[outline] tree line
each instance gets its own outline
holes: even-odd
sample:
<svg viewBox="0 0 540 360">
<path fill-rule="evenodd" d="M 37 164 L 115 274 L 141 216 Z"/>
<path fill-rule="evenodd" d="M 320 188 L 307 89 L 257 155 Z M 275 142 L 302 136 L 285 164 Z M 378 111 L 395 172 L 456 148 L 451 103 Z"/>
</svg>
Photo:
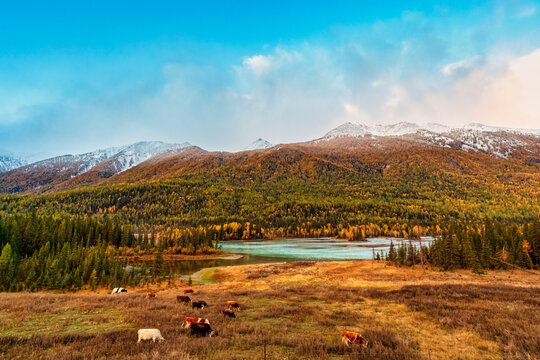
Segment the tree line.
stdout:
<svg viewBox="0 0 540 360">
<path fill-rule="evenodd" d="M 160 279 L 164 253 L 175 254 L 198 254 L 219 252 L 216 240 L 247 239 L 264 236 L 265 228 L 252 224 L 233 223 L 216 226 L 165 230 L 157 233 L 139 229 L 135 233 L 133 226 L 122 225 L 111 218 L 102 219 L 89 217 L 43 216 L 33 214 L 0 215 L 0 291 L 11 291 L 50 289 L 76 290 L 83 288 L 111 287 L 142 284 Z M 500 269 L 513 265 L 525 268 L 540 268 L 540 219 L 522 224 L 488 220 L 479 225 L 450 225 L 434 229 L 440 233 L 432 244 L 424 243 L 422 249 L 405 240 L 399 245 L 392 243 L 387 254 L 380 253 L 376 256 L 399 266 L 412 266 L 423 262 L 446 270 L 467 269 L 480 273 L 488 269 Z M 354 237 L 363 237 L 367 233 L 383 231 L 373 224 L 366 227 L 340 227 L 341 231 L 328 225 L 326 235 L 350 234 Z M 151 266 L 129 266 L 129 260 L 120 255 L 135 255 L 147 253 L 156 254 Z M 399 230 L 411 237 L 419 236 L 423 230 L 419 227 L 409 228 L 405 226 Z"/>
<path fill-rule="evenodd" d="M 390 249 L 384 257 L 391 263 L 403 266 L 411 266 L 425 262 L 445 270 L 462 269 L 470 269 L 475 272 L 480 273 L 490 269 L 505 269 L 514 265 L 526 269 L 540 268 L 540 219 L 522 224 L 487 220 L 481 225 L 450 225 L 443 228 L 440 236 L 436 238 L 430 246 L 417 247 L 410 242 L 404 242 L 396 246 L 392 243 Z"/>
<path fill-rule="evenodd" d="M 161 274 L 159 270 L 163 264 L 162 253 L 167 242 L 160 242 L 153 233 L 134 233 L 132 226 L 123 225 L 109 217 L 102 221 L 90 217 L 42 216 L 33 214 L 0 215 L 0 291 L 12 291 L 46 289 L 57 289 L 76 290 L 88 285 L 92 290 L 100 286 L 111 287 L 133 285 L 157 280 Z M 134 249 L 141 249 L 146 253 L 156 254 L 156 258 L 152 267 L 153 271 L 148 271 L 145 265 L 141 267 L 128 266 L 128 260 L 119 258 L 122 249 Z M 188 248 L 187 252 L 200 253 L 207 251 L 217 252 L 208 241 L 191 237 L 184 237 L 182 245 Z"/>
</svg>

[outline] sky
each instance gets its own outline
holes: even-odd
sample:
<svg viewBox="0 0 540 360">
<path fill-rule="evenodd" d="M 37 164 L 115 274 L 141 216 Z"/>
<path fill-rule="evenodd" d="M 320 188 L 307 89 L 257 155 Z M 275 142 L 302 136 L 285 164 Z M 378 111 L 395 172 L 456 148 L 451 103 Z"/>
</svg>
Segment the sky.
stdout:
<svg viewBox="0 0 540 360">
<path fill-rule="evenodd" d="M 0 151 L 26 154 L 35 157 L 83 152 L 140 141 L 155 140 L 175 143 L 188 142 L 209 150 L 238 151 L 260 136 L 272 143 L 288 143 L 318 138 L 336 126 L 349 121 L 374 124 L 386 124 L 404 121 L 420 123 L 433 122 L 455 126 L 476 122 L 497 126 L 540 128 L 540 3 L 533 1 L 336 1 L 334 5 L 327 1 L 107 1 L 0 1 Z"/>
</svg>

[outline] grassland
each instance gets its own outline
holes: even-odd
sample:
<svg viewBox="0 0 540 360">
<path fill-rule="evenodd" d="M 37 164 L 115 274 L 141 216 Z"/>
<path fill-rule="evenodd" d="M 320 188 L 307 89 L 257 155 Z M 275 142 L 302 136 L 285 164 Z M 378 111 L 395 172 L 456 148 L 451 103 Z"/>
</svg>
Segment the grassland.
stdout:
<svg viewBox="0 0 540 360">
<path fill-rule="evenodd" d="M 51 293 L 0 293 L 0 358 L 11 359 L 41 358 L 46 359 L 263 359 L 264 345 L 269 359 L 540 359 L 540 276 L 520 272 L 498 271 L 479 276 L 468 272 L 443 272 L 435 270 L 405 269 L 362 261 L 342 262 L 305 262 L 220 268 L 211 274 L 215 284 L 195 286 L 195 299 L 205 299 L 211 306 L 199 312 L 173 302 L 183 288 L 150 288 L 159 295 L 153 301 L 145 298 L 146 289 L 131 289 L 128 296 L 111 296 L 104 290 L 97 293 L 59 294 Z M 219 336 L 212 338 L 194 338 L 180 328 L 184 316 L 200 316 L 208 318 Z M 360 331 L 370 342 L 367 349 L 343 346 L 339 333 L 344 330 Z M 137 345 L 137 328 L 159 328 L 167 341 Z M 219 314 L 227 300 L 236 300 L 243 306 L 236 320 L 222 318 Z"/>
</svg>

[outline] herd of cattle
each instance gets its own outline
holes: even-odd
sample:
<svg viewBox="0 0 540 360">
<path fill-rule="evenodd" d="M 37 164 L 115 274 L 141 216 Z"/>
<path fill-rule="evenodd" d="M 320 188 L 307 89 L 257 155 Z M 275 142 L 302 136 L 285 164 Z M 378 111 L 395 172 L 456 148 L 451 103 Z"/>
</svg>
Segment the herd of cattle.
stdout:
<svg viewBox="0 0 540 360">
<path fill-rule="evenodd" d="M 219 335 L 216 331 L 211 328 L 209 320 L 205 318 L 185 317 L 182 328 L 191 330 L 191 335 L 209 337 Z M 366 349 L 368 342 L 360 333 L 349 331 L 342 331 L 342 341 L 345 345 L 350 346 L 357 343 Z M 184 289 L 184 295 L 178 295 L 176 298 L 176 304 L 187 304 L 191 303 L 193 309 L 203 309 L 209 305 L 203 300 L 193 301 L 187 294 L 194 294 L 194 289 Z M 159 329 L 138 329 L 138 343 L 144 340 L 154 342 L 158 341 L 160 342 L 165 340 Z M 219 312 L 225 317 L 236 319 L 236 315 L 235 310 L 240 311 L 240 306 L 238 302 L 234 301 L 227 301 L 227 307 Z M 127 290 L 123 288 L 114 288 L 111 295 L 127 293 Z M 156 297 L 156 293 L 147 293 L 146 296 L 149 300 Z"/>
</svg>

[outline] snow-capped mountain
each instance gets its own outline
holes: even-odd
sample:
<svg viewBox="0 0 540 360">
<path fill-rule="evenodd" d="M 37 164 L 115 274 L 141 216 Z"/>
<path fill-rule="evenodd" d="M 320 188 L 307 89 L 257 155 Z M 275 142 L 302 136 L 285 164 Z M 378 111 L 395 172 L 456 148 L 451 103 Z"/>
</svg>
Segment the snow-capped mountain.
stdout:
<svg viewBox="0 0 540 360">
<path fill-rule="evenodd" d="M 17 168 L 26 164 L 27 162 L 25 159 L 19 156 L 10 153 L 4 152 L 6 153 L 0 153 L 0 173 L 8 171 Z"/>
<path fill-rule="evenodd" d="M 388 137 L 405 137 L 439 146 L 455 148 L 467 151 L 485 152 L 500 158 L 508 158 L 517 148 L 529 145 L 540 146 L 540 130 L 528 129 L 516 129 L 488 126 L 482 124 L 474 123 L 459 127 L 451 127 L 435 123 L 419 124 L 404 122 L 387 125 L 372 125 L 349 122 L 339 126 L 329 132 L 316 142 L 333 141 L 341 138 Z"/>
<path fill-rule="evenodd" d="M 111 161 L 114 163 L 115 173 L 119 173 L 137 165 L 149 159 L 154 156 L 168 152 L 184 149 L 192 145 L 188 143 L 176 144 L 170 144 L 157 141 L 152 142 L 140 142 L 119 147 L 114 147 L 102 149 L 87 153 L 75 155 L 65 155 L 40 161 L 27 166 L 26 172 L 36 168 L 49 167 L 51 168 L 61 166 L 62 170 L 75 166 L 77 170 L 72 177 L 85 173 L 99 164 L 105 161 Z"/>
<path fill-rule="evenodd" d="M 87 153 L 75 155 L 64 155 L 40 161 L 14 169 L 8 172 L 3 173 L 0 179 L 0 188 L 4 188 L 5 192 L 16 192 L 42 189 L 45 190 L 90 172 L 95 172 L 92 179 L 101 178 L 108 178 L 135 166 L 151 158 L 161 154 L 178 152 L 192 146 L 188 143 L 172 144 L 157 141 L 153 142 L 140 142 L 124 146 L 102 149 Z"/>
<path fill-rule="evenodd" d="M 448 150 L 448 155 L 460 155 L 458 151 L 480 153 L 469 155 L 476 159 L 481 153 L 500 159 L 512 158 L 517 161 L 525 161 L 527 165 L 540 163 L 540 130 L 510 129 L 474 124 L 458 127 L 451 127 L 434 123 L 420 124 L 403 122 L 389 125 L 374 125 L 346 123 L 328 132 L 324 137 L 304 143 L 273 145 L 260 137 L 241 153 L 209 152 L 189 144 L 169 144 L 161 142 L 144 142 L 98 150 L 78 155 L 66 155 L 44 160 L 12 169 L 20 164 L 15 160 L 6 161 L 11 170 L 0 173 L 0 193 L 44 193 L 97 185 L 127 182 L 136 182 L 140 179 L 152 180 L 159 177 L 172 178 L 178 174 L 189 174 L 219 167 L 233 159 L 249 162 L 273 162 L 286 157 L 288 165 L 310 153 L 308 163 L 319 157 L 329 161 L 323 168 L 344 156 L 343 167 L 356 169 L 364 166 L 362 158 L 371 154 L 396 154 L 405 155 L 409 150 L 413 154 L 424 151 L 428 153 L 437 148 L 436 154 Z M 382 170 L 396 167 L 388 162 Z M 369 165 L 366 171 L 372 171 L 373 166 Z"/>
<path fill-rule="evenodd" d="M 112 148 L 102 149 L 87 153 L 75 155 L 64 155 L 39 161 L 25 166 L 23 170 L 26 173 L 30 172 L 36 169 L 42 169 L 46 168 L 53 169 L 57 169 L 61 171 L 70 170 L 74 170 L 73 176 L 76 176 L 89 170 L 101 162 L 106 160 L 121 151 L 122 147 L 110 147 Z"/>
<path fill-rule="evenodd" d="M 343 136 L 361 137 L 366 135 L 379 136 L 400 136 L 408 134 L 412 134 L 422 130 L 438 134 L 445 133 L 457 130 L 486 133 L 489 132 L 504 132 L 532 136 L 540 136 L 540 130 L 536 129 L 516 129 L 490 126 L 477 123 L 473 123 L 460 127 L 452 127 L 436 123 L 431 123 L 419 124 L 406 122 L 402 122 L 394 124 L 384 125 L 379 125 L 356 123 L 348 122 L 333 129 L 325 135 L 322 139 L 330 139 Z"/>
<path fill-rule="evenodd" d="M 253 142 L 248 146 L 243 149 L 246 150 L 261 150 L 270 148 L 274 146 L 274 145 L 267 141 L 261 138 L 259 138 Z"/>
<path fill-rule="evenodd" d="M 478 123 L 471 123 L 462 127 L 461 129 L 465 130 L 470 130 L 484 132 L 505 132 L 517 134 L 522 135 L 540 137 L 540 129 L 534 129 L 514 128 L 510 128 L 490 126 Z M 456 129 L 460 129 L 460 128 L 453 128 Z"/>
<path fill-rule="evenodd" d="M 140 142 L 123 147 L 115 154 L 108 159 L 113 167 L 115 173 L 120 173 L 141 163 L 155 156 L 166 153 L 180 151 L 193 145 L 187 142 L 180 144 L 171 144 L 155 141 L 153 142 Z"/>
<path fill-rule="evenodd" d="M 420 130 L 426 130 L 437 133 L 448 131 L 450 128 L 440 124 L 429 124 L 421 125 L 413 123 L 404 122 L 388 125 L 377 125 L 356 123 L 348 122 L 337 127 L 326 134 L 322 139 L 331 139 L 344 136 L 360 137 L 368 135 L 375 136 L 398 136 L 415 133 Z"/>
</svg>

